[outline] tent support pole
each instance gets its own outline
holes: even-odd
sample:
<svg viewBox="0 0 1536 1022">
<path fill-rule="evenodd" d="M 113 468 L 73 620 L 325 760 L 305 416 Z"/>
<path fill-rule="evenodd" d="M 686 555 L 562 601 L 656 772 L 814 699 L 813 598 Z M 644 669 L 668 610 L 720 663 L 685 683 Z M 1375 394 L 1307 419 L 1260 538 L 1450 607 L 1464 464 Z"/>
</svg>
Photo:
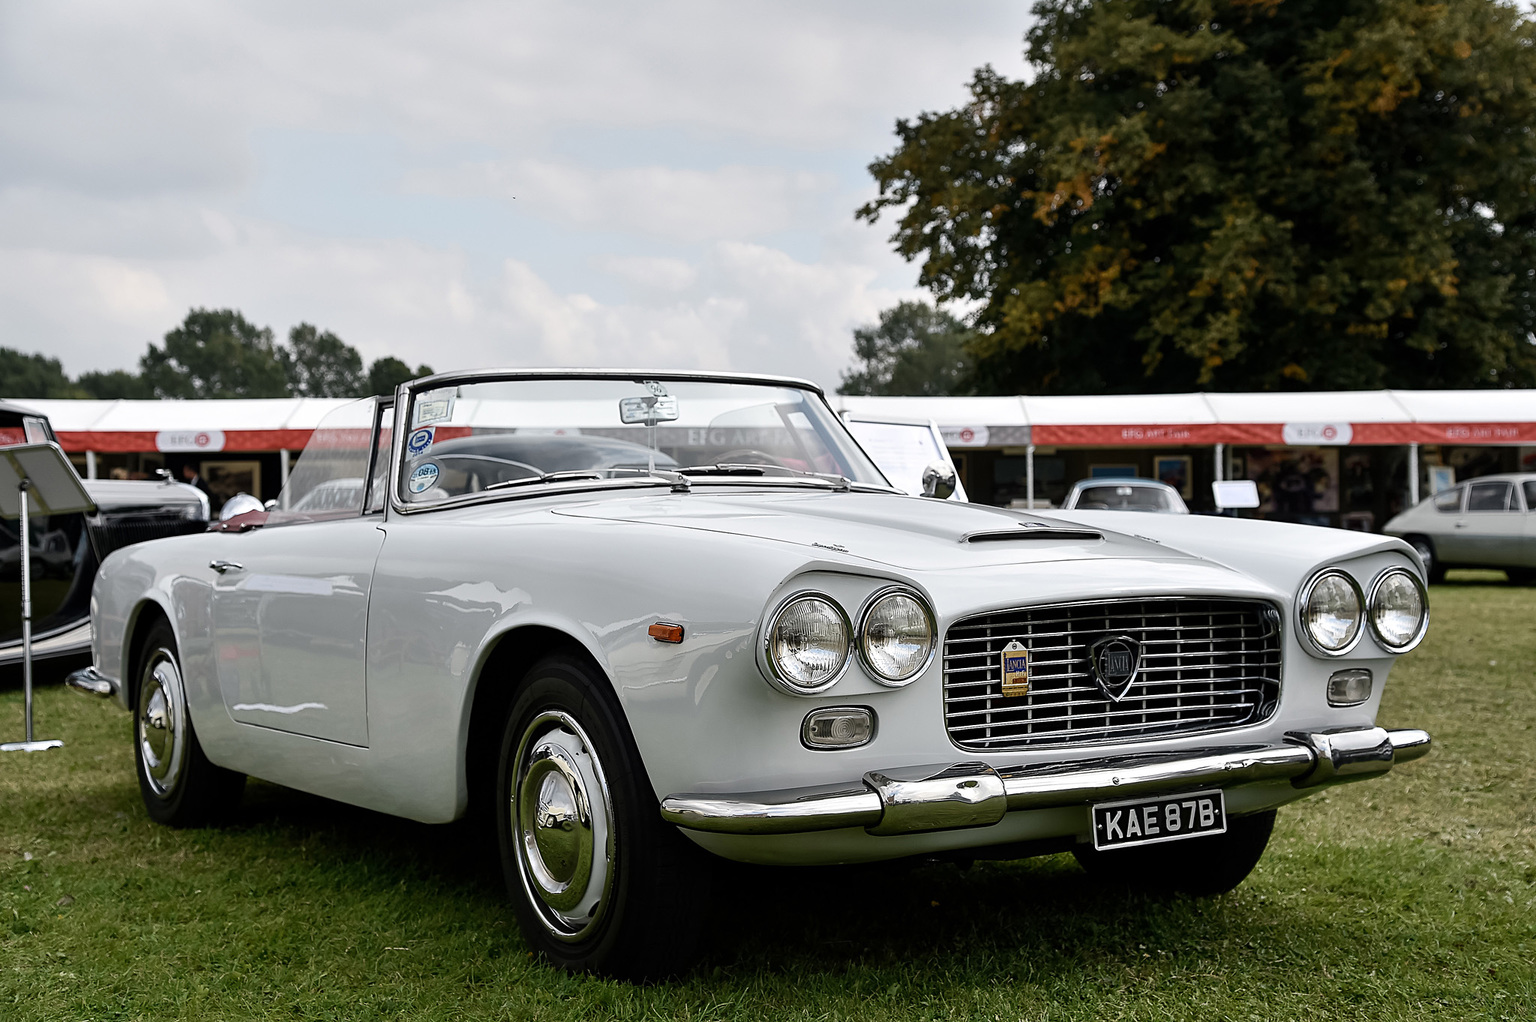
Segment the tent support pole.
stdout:
<svg viewBox="0 0 1536 1022">
<path fill-rule="evenodd" d="M 1408 446 L 1408 472 L 1409 494 L 1409 505 L 1414 506 L 1418 504 L 1420 499 L 1419 476 L 1419 443 L 1411 442 Z"/>
<path fill-rule="evenodd" d="M 1214 449 L 1215 475 L 1215 481 L 1223 481 L 1225 477 L 1224 469 L 1225 455 L 1225 444 L 1217 442 Z"/>
<path fill-rule="evenodd" d="M 1026 448 L 1026 498 L 1027 508 L 1031 510 L 1035 507 L 1035 475 L 1034 464 L 1035 446 L 1032 442 Z"/>
<path fill-rule="evenodd" d="M 290 451 L 285 448 L 279 451 L 280 459 L 280 493 L 286 491 L 288 485 L 290 469 Z"/>
<path fill-rule="evenodd" d="M 97 464 L 96 453 L 92 450 L 85 451 L 86 463 L 86 478 L 92 480 L 97 479 Z"/>
</svg>

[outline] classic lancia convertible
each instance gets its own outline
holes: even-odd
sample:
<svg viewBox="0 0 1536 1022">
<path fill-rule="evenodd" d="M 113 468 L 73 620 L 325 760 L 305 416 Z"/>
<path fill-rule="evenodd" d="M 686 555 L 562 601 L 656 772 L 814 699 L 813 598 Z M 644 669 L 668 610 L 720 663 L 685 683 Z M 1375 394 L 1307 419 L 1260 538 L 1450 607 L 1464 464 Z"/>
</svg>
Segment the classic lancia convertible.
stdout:
<svg viewBox="0 0 1536 1022">
<path fill-rule="evenodd" d="M 559 966 L 627 975 L 666 973 L 689 962 L 714 857 L 763 864 L 856 863 L 916 856 L 1015 857 L 1070 849 L 1089 871 L 1203 894 L 1238 885 L 1262 855 L 1278 808 L 1332 784 L 1375 777 L 1429 750 L 1428 734 L 1374 726 L 1391 663 L 1422 640 L 1428 617 L 1421 562 L 1400 539 L 1225 518 L 1076 511 L 1047 516 L 905 495 L 892 488 L 811 384 L 790 379 L 612 371 L 514 371 L 436 375 L 340 409 L 317 429 L 276 505 L 232 516 L 211 532 L 138 544 L 107 557 L 94 586 L 94 665 L 75 680 L 131 710 L 139 784 L 150 816 L 172 826 L 202 825 L 232 808 L 247 775 L 418 821 L 449 822 L 481 803 L 494 812 L 507 888 L 528 943 Z M 943 497 L 953 478 L 936 465 L 926 489 Z"/>
</svg>

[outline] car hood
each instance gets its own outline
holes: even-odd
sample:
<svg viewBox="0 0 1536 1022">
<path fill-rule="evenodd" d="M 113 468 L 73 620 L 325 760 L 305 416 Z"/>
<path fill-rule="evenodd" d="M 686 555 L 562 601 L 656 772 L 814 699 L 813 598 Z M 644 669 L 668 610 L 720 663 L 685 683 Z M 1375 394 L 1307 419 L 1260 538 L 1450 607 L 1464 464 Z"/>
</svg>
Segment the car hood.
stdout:
<svg viewBox="0 0 1536 1022">
<path fill-rule="evenodd" d="M 909 570 L 941 570 L 986 565 L 1119 558 L 1197 560 L 1189 555 L 1151 541 L 1096 527 L 1086 527 L 997 508 L 900 495 L 793 491 L 778 493 L 711 492 L 700 487 L 688 494 L 631 496 L 560 508 L 557 515 L 721 533 L 800 545 L 823 556 L 838 555 Z"/>
</svg>

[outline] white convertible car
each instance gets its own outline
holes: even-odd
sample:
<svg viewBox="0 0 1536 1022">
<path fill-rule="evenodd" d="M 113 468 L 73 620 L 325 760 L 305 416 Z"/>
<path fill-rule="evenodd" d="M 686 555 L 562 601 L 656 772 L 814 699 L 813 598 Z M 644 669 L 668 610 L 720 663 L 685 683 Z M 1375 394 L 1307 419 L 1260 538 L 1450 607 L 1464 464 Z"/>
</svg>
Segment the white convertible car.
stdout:
<svg viewBox="0 0 1536 1022">
<path fill-rule="evenodd" d="M 715 857 L 768 864 L 850 863 L 918 856 L 1015 858 L 1070 849 L 1092 873 L 1199 893 L 1227 891 L 1248 874 L 1265 848 L 1277 808 L 1330 784 L 1374 777 L 1429 750 L 1428 734 L 1374 726 L 1391 663 L 1423 638 L 1428 616 L 1421 562 L 1400 539 L 1224 518 L 1081 511 L 1046 516 L 904 495 L 891 488 L 811 383 L 681 372 L 513 371 L 437 375 L 341 409 L 313 434 L 278 505 L 232 517 L 206 534 L 157 540 L 112 553 L 94 583 L 94 665 L 72 681 L 131 710 L 139 783 L 150 816 L 168 825 L 199 825 L 232 808 L 247 775 L 419 821 L 449 822 L 480 803 L 494 810 L 509 894 L 529 944 L 560 966 L 629 975 L 665 973 L 689 962 Z M 944 495 L 951 481 L 935 470 L 928 489 Z"/>
</svg>

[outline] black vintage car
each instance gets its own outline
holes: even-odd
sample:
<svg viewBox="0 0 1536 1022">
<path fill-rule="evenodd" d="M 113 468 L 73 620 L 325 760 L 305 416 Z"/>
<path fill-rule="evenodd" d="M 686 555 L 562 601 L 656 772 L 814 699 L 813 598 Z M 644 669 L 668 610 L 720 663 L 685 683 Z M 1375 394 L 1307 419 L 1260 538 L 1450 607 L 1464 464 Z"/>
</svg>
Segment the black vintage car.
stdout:
<svg viewBox="0 0 1536 1022">
<path fill-rule="evenodd" d="M 209 521 L 208 499 L 195 488 L 168 481 L 85 480 L 84 485 L 99 508 L 94 514 L 33 515 L 30 519 L 34 654 L 35 660 L 89 652 L 91 637 L 89 606 L 92 587 L 99 562 L 115 549 L 143 540 L 205 530 Z M 0 666 L 21 661 L 21 555 L 18 520 L 0 520 Z M 58 441 L 46 417 L 23 406 L 0 402 L 0 446 Z"/>
</svg>

